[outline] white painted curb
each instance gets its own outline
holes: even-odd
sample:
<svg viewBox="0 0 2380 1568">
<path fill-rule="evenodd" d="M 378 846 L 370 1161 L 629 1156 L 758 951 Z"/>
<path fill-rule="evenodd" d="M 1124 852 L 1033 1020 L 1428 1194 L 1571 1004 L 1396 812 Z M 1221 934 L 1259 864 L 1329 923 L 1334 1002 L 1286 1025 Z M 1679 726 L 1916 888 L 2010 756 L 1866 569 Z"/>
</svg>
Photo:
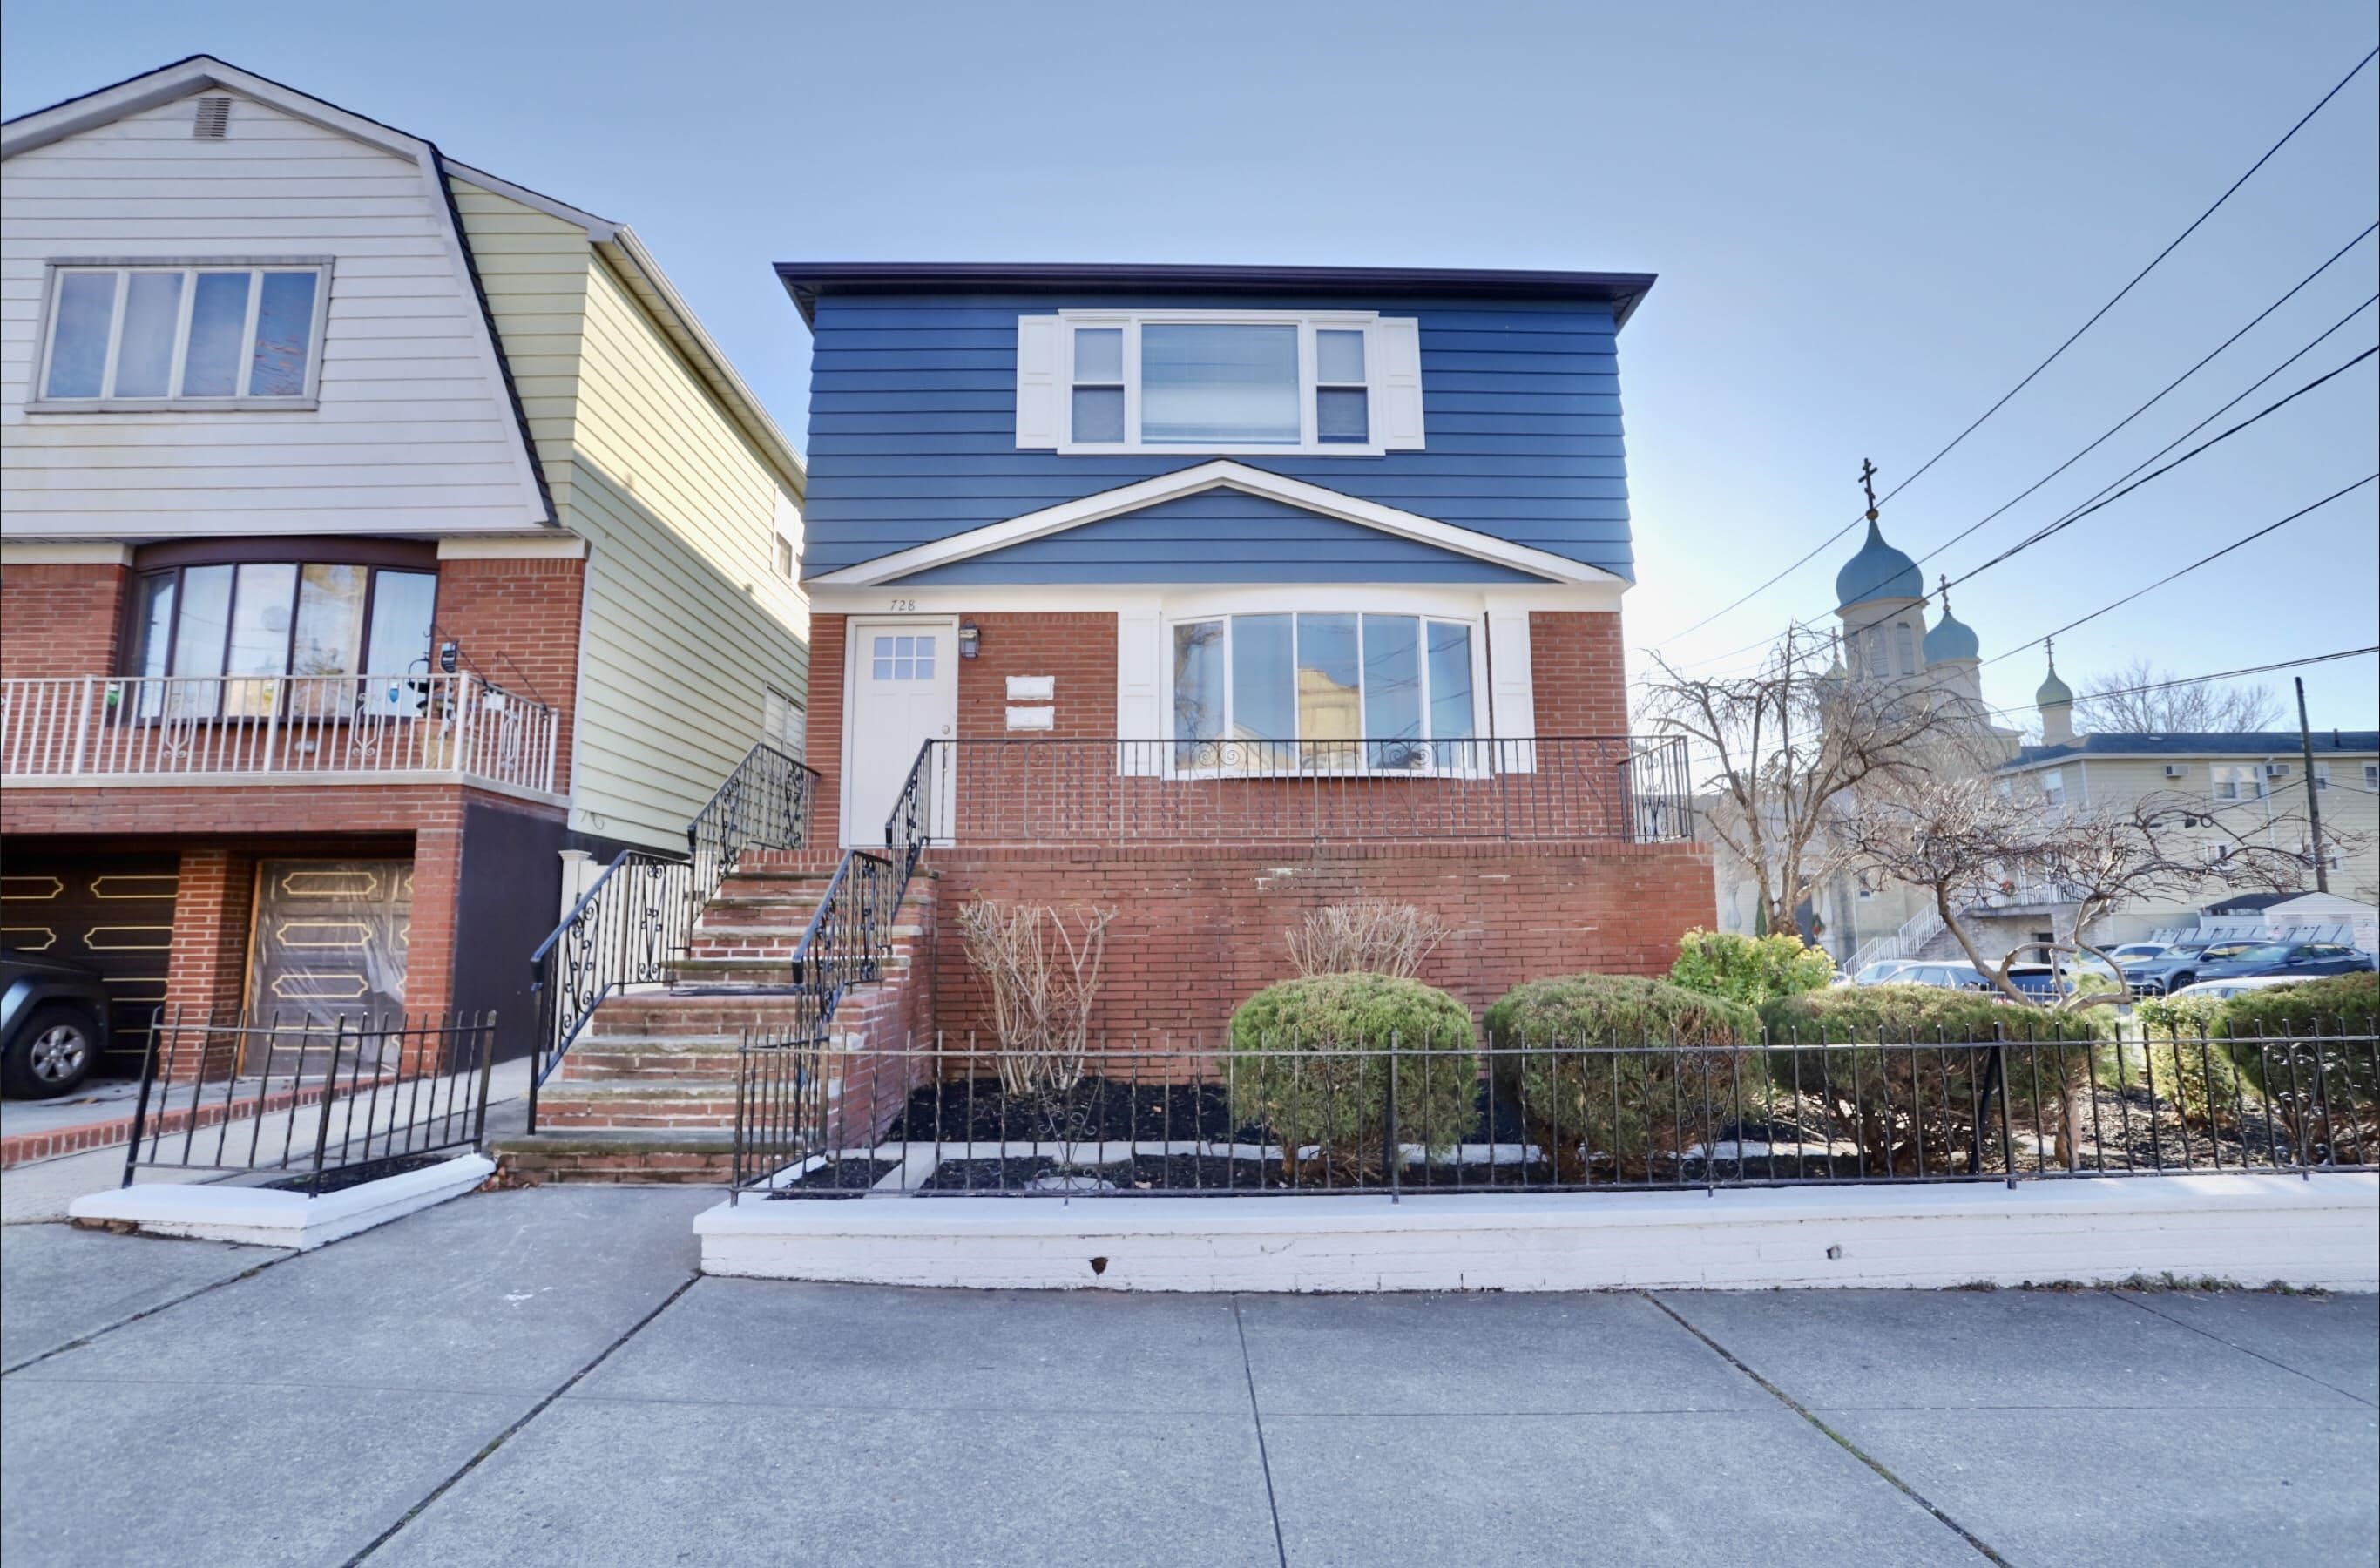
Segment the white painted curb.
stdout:
<svg viewBox="0 0 2380 1568">
<path fill-rule="evenodd" d="M 1655 1192 L 1380 1197 L 765 1199 L 714 1206 L 694 1221 L 706 1274 L 912 1285 L 1205 1291 L 1562 1290 L 1621 1288 L 1942 1287 L 1972 1283 L 2102 1282 L 2159 1273 L 2360 1292 L 2380 1290 L 2380 1175 L 2340 1173 L 2317 1176 L 2214 1175 L 1998 1183 Z"/>
<path fill-rule="evenodd" d="M 67 1217 L 77 1221 L 128 1222 L 145 1234 L 308 1250 L 468 1193 L 481 1185 L 494 1170 L 494 1162 L 483 1155 L 469 1154 L 311 1198 L 301 1193 L 207 1184 L 154 1184 L 106 1191 L 73 1200 Z"/>
</svg>

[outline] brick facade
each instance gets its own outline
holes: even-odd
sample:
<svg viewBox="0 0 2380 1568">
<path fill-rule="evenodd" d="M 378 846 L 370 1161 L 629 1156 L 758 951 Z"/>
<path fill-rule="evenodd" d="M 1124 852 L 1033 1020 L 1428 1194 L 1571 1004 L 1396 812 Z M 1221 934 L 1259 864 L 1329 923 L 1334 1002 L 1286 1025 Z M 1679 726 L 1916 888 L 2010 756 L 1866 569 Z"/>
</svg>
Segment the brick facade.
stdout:
<svg viewBox="0 0 2380 1568">
<path fill-rule="evenodd" d="M 977 897 L 1115 909 L 1094 1033 L 1121 1039 L 1155 1033 L 1213 1039 L 1239 1001 L 1290 973 L 1282 934 L 1313 908 L 1370 896 L 1414 904 L 1437 914 L 1455 928 L 1421 974 L 1478 1012 L 1518 982 L 1579 971 L 1658 975 L 1672 964 L 1681 934 L 1715 918 L 1709 856 L 1689 845 L 1577 844 L 1374 845 L 1294 860 L 1235 851 L 933 852 L 928 858 L 939 880 L 935 1012 L 940 1027 L 955 1040 L 987 1031 L 981 989 L 965 960 L 953 912 Z"/>
<path fill-rule="evenodd" d="M 575 719 L 578 656 L 586 563 L 582 560 L 537 558 L 529 559 L 452 559 L 440 562 L 432 642 L 451 639 L 458 644 L 463 668 L 558 711 L 555 793 L 567 793 Z"/>
<path fill-rule="evenodd" d="M 1532 677 L 1536 734 L 1547 736 L 1621 736 L 1630 732 L 1621 617 L 1618 612 L 1536 612 L 1530 616 Z"/>
<path fill-rule="evenodd" d="M 0 575 L 0 675 L 11 679 L 77 676 L 112 673 L 130 573 L 125 565 L 105 564 L 30 564 L 9 565 Z"/>
</svg>

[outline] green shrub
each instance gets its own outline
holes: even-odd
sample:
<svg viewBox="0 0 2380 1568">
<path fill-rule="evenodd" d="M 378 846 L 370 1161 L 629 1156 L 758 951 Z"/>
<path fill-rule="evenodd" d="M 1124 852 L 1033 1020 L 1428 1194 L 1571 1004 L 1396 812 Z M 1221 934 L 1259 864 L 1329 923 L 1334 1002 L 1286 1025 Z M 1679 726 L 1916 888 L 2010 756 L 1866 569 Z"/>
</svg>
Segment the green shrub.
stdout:
<svg viewBox="0 0 2380 1568">
<path fill-rule="evenodd" d="M 1778 998 L 1761 1012 L 1771 1044 L 1768 1070 L 1772 1082 L 1823 1105 L 1836 1131 L 1857 1141 L 1871 1169 L 1903 1173 L 1949 1172 L 1962 1155 L 1971 1168 L 1978 1161 L 1978 1114 L 1991 1088 L 1991 1052 L 1927 1048 L 2005 1040 L 2003 1082 L 2012 1119 L 2054 1138 L 2060 1159 L 2078 1159 L 2082 1104 L 2093 1064 L 2093 1047 L 2039 1043 L 2102 1039 L 2113 1033 L 2106 1008 L 2060 1014 L 1979 993 L 1914 984 L 1838 988 Z"/>
<path fill-rule="evenodd" d="M 1608 1156 L 1621 1175 L 1645 1175 L 1661 1160 L 1677 1158 L 1695 1143 L 1708 1144 L 1745 1094 L 1742 1075 L 1749 1057 L 1736 1051 L 1703 1049 L 1757 1043 L 1758 1016 L 1752 1009 L 1723 998 L 1657 979 L 1585 974 L 1526 983 L 1503 996 L 1486 1015 L 1496 1099 L 1517 1106 L 1531 1139 L 1553 1152 L 1560 1179 L 1583 1179 L 1585 1157 Z M 1623 1048 L 1647 1046 L 1658 1050 L 1628 1053 Z"/>
<path fill-rule="evenodd" d="M 1823 949 L 1804 943 L 1797 934 L 1788 932 L 1753 937 L 1694 929 L 1685 934 L 1669 978 L 1672 984 L 1720 997 L 1756 1009 L 1776 997 L 1826 988 L 1831 979 L 1834 963 Z"/>
<path fill-rule="evenodd" d="M 1313 976 L 1277 983 L 1253 995 L 1233 1013 L 1230 1031 L 1229 1100 L 1236 1121 L 1268 1126 L 1283 1146 L 1285 1171 L 1295 1179 L 1300 1148 L 1320 1146 L 1327 1170 L 1361 1171 L 1377 1168 L 1383 1147 L 1390 1088 L 1389 1055 L 1356 1050 L 1394 1046 L 1395 1128 L 1398 1140 L 1441 1151 L 1460 1142 L 1475 1117 L 1478 1064 L 1470 1013 L 1456 998 L 1416 980 L 1371 973 Z"/>
<path fill-rule="evenodd" d="M 2369 1037 L 2380 1031 L 2380 975 L 2367 972 L 2243 992 L 2227 1000 L 2216 1022 L 2234 1064 L 2279 1117 L 2301 1162 L 2380 1162 L 2380 1060 Z"/>
</svg>

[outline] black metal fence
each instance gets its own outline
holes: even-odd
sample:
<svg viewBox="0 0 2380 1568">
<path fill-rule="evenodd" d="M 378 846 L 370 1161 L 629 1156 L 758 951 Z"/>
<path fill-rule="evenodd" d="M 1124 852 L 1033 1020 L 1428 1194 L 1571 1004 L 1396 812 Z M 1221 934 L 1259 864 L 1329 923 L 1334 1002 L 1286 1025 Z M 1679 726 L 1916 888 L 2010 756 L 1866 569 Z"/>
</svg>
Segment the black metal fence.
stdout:
<svg viewBox="0 0 2380 1568">
<path fill-rule="evenodd" d="M 2380 1167 L 2380 1039 L 2366 1031 L 2260 1038 L 1838 1042 L 1781 1039 L 1723 1047 L 1665 1043 L 1267 1043 L 1254 1050 L 1191 1040 L 1093 1045 L 1075 1066 L 1030 1094 L 1002 1091 L 991 1050 L 946 1041 L 886 1050 L 845 1049 L 775 1031 L 743 1044 L 733 1185 L 774 1197 L 855 1195 L 1188 1196 L 1321 1192 L 1437 1193 L 1512 1188 L 1548 1191 L 2054 1179 L 2223 1172 L 2301 1173 Z"/>
<path fill-rule="evenodd" d="M 818 773 L 766 741 L 756 745 L 688 825 L 687 837 L 697 886 L 714 892 L 746 849 L 755 847 L 792 848 L 808 843 Z"/>
<path fill-rule="evenodd" d="M 920 835 L 935 845 L 978 847 L 1069 845 L 1594 840 L 1646 843 L 1689 840 L 1694 833 L 1686 746 L 1681 737 L 1588 736 L 1439 740 L 1359 738 L 1304 741 L 1025 737 L 929 740 L 917 760 Z"/>
<path fill-rule="evenodd" d="M 484 1130 L 495 1039 L 494 1014 L 338 1018 L 329 1023 L 176 1013 L 155 1023 L 144 1063 L 123 1181 L 128 1187 L 144 1166 L 281 1174 L 281 1185 L 313 1194 L 391 1172 L 415 1161 L 479 1145 Z"/>
</svg>

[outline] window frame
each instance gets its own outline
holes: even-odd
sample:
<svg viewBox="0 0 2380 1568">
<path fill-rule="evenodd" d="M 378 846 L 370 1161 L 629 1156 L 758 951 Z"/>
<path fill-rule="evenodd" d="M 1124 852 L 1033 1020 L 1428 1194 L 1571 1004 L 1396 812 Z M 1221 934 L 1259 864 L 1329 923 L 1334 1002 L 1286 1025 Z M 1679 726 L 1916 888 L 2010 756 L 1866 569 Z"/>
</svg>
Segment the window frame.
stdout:
<svg viewBox="0 0 2380 1568">
<path fill-rule="evenodd" d="M 32 371 L 24 408 L 28 414 L 306 410 L 318 408 L 324 339 L 334 261 L 331 256 L 67 257 L 45 261 Z M 178 387 L 185 372 L 197 273 L 242 272 L 258 280 L 263 273 L 312 272 L 316 276 L 302 393 L 284 395 L 240 393 L 225 396 L 168 395 L 127 397 L 113 395 L 128 284 L 116 285 L 103 366 L 101 395 L 86 398 L 51 396 L 47 390 L 60 322 L 60 298 L 66 277 L 92 273 L 175 273 L 184 276 L 176 314 L 169 378 Z M 261 282 L 251 281 L 239 363 L 243 384 L 252 373 L 257 324 L 263 293 Z"/>
<path fill-rule="evenodd" d="M 1159 621 L 1159 709 L 1165 734 L 1161 735 L 1162 777 L 1187 779 L 1305 780 L 1479 777 L 1496 772 L 1496 755 L 1490 725 L 1485 617 L 1418 606 L 1402 607 L 1391 604 L 1309 603 L 1302 602 L 1202 609 L 1164 615 Z M 1416 619 L 1420 684 L 1417 699 L 1425 733 L 1410 740 L 1431 760 L 1422 767 L 1377 767 L 1360 743 L 1356 767 L 1342 772 L 1312 770 L 1301 767 L 1195 766 L 1182 763 L 1179 748 L 1190 745 L 1270 747 L 1292 752 L 1307 742 L 1304 738 L 1241 740 L 1230 734 L 1234 705 L 1232 620 L 1242 615 L 1353 614 L 1358 618 L 1357 712 L 1367 707 L 1362 674 L 1361 618 L 1366 614 Z M 1217 622 L 1226 623 L 1220 660 L 1223 688 L 1222 735 L 1210 740 L 1184 739 L 1172 733 L 1177 694 L 1174 650 L 1176 628 Z M 1472 699 L 1472 735 L 1440 738 L 1427 732 L 1432 696 L 1428 685 L 1427 628 L 1432 623 L 1463 627 L 1468 642 Z M 1433 748 L 1440 743 L 1474 748 L 1470 760 L 1441 766 Z M 1354 742 L 1391 741 L 1395 738 L 1357 735 Z M 1293 631 L 1293 673 L 1296 655 Z"/>
<path fill-rule="evenodd" d="M 2230 803 L 2260 801 L 2269 797 L 2269 781 L 2263 763 L 2210 763 L 2210 788 L 2213 799 Z M 2245 786 L 2252 786 L 2252 793 L 2245 793 Z M 2225 794 L 2227 786 L 2235 792 Z"/>
<path fill-rule="evenodd" d="M 437 607 L 442 585 L 435 547 L 391 541 L 334 541 L 297 536 L 287 540 L 194 541 L 151 547 L 136 553 L 124 594 L 116 646 L 115 680 L 281 681 L 275 707 L 286 710 L 292 678 L 365 679 L 413 672 L 359 669 L 325 677 L 291 677 L 287 666 L 298 632 L 297 606 L 304 591 L 304 568 L 312 565 L 348 565 L 368 572 L 357 631 L 358 663 L 367 663 L 382 570 L 426 576 L 431 579 L 431 633 L 427 674 L 437 674 Z M 226 675 L 177 676 L 172 672 L 181 640 L 186 574 L 194 567 L 287 565 L 293 567 L 290 623 L 284 641 L 283 668 L 278 675 L 236 676 Z M 175 606 L 164 657 L 164 673 L 152 678 L 141 668 L 144 587 L 152 578 L 169 576 L 175 580 Z M 219 688 L 217 711 L 210 713 L 151 713 L 127 711 L 122 718 L 150 723 L 168 717 L 176 723 L 232 722 L 254 717 L 222 713 Z M 238 584 L 235 576 L 232 602 L 226 605 L 225 646 L 228 650 Z"/>
<path fill-rule="evenodd" d="M 1381 319 L 1378 310 L 1060 310 L 1059 386 L 1060 455 L 1160 456 L 1382 456 L 1390 450 L 1381 438 L 1379 346 L 1373 329 Z M 1141 328 L 1148 325 L 1294 325 L 1298 330 L 1299 439 L 1294 443 L 1150 443 L 1141 439 Z M 1075 382 L 1075 334 L 1082 328 L 1121 328 L 1124 439 L 1120 442 L 1077 442 L 1074 435 L 1074 394 L 1077 386 L 1112 386 L 1111 382 Z M 1355 330 L 1363 332 L 1366 440 L 1360 442 L 1319 439 L 1318 393 L 1323 384 L 1342 391 L 1352 383 L 1318 382 L 1318 330 Z"/>
</svg>

